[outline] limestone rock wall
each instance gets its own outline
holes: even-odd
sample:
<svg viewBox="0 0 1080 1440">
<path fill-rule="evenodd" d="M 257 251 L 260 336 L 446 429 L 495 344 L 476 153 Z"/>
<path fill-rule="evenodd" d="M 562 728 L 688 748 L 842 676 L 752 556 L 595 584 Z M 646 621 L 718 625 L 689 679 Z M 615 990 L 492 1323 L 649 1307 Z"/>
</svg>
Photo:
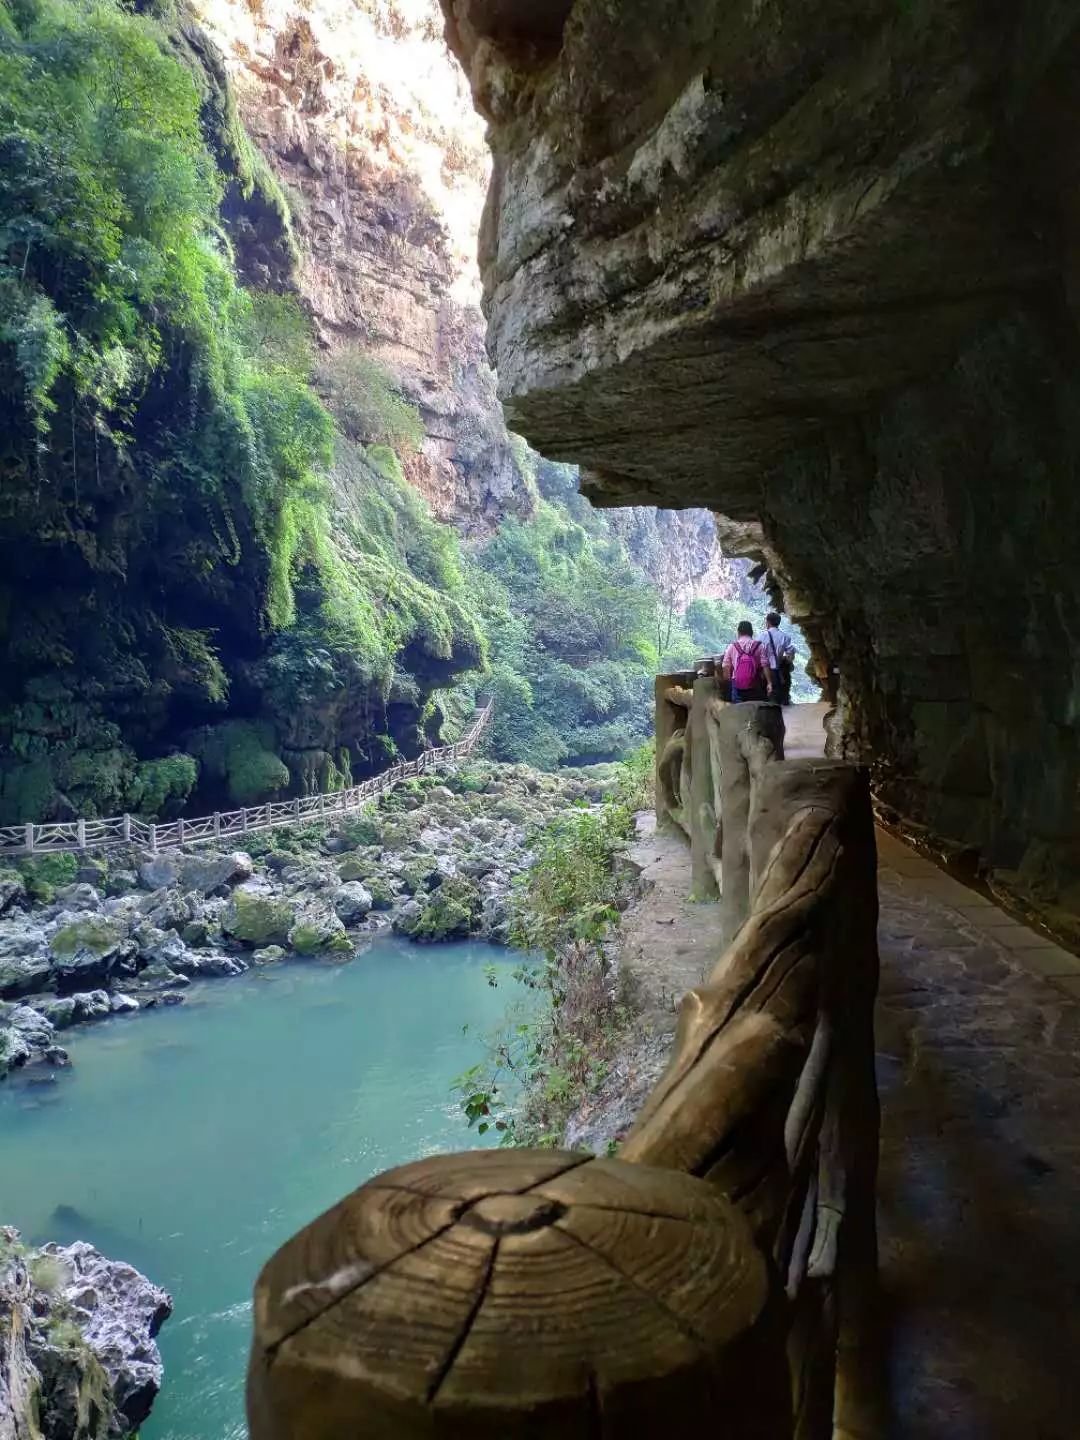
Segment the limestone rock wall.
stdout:
<svg viewBox="0 0 1080 1440">
<path fill-rule="evenodd" d="M 664 598 L 671 600 L 680 611 L 697 597 L 750 601 L 754 588 L 748 578 L 749 564 L 737 550 L 727 550 L 718 532 L 714 514 L 704 509 L 666 510 L 651 506 L 633 506 L 607 510 L 608 525 L 624 539 L 631 558 L 644 570 Z"/>
<path fill-rule="evenodd" d="M 483 341 L 475 260 L 476 232 L 489 167 L 481 123 L 468 104 L 464 80 L 444 47 L 436 0 L 265 0 L 258 5 L 242 0 L 197 5 L 200 22 L 222 51 L 245 127 L 288 191 L 299 252 L 296 284 L 312 315 L 319 341 L 329 350 L 355 344 L 384 364 L 420 410 L 426 434 L 421 452 L 410 461 L 408 478 L 425 494 L 439 518 L 453 521 L 466 534 L 488 534 L 504 513 L 530 513 L 534 500 L 516 470 Z M 274 283 L 275 277 L 258 271 L 259 250 L 240 239 L 238 259 L 251 258 L 255 283 Z"/>
<path fill-rule="evenodd" d="M 1043 903 L 1080 911 L 1080 683 L 1070 638 L 1080 618 L 1080 584 L 1073 558 L 1080 462 L 1076 147 L 1067 143 L 1079 111 L 1080 7 L 1075 0 L 1001 7 L 984 0 L 826 0 L 816 7 L 757 0 L 554 0 L 539 6 L 507 0 L 444 0 L 448 34 L 489 124 L 494 167 L 480 244 L 490 344 L 511 423 L 545 454 L 586 466 L 595 503 L 708 506 L 722 513 L 803 626 L 840 700 L 837 745 L 875 758 L 879 795 L 942 834 L 969 844 Z"/>
</svg>

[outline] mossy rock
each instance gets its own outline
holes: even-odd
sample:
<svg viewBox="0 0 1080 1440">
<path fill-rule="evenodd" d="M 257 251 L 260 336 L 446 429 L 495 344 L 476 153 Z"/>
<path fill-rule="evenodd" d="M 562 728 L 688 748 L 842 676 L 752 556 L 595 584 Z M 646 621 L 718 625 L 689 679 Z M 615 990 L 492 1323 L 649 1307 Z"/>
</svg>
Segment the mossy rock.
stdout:
<svg viewBox="0 0 1080 1440">
<path fill-rule="evenodd" d="M 410 938 L 421 943 L 431 943 L 469 936 L 474 930 L 481 911 L 480 893 L 476 885 L 465 877 L 448 877 L 424 902 L 422 912 L 409 931 Z"/>
<path fill-rule="evenodd" d="M 7 868 L 0 868 L 0 913 L 8 909 L 8 907 L 23 899 L 26 894 L 26 885 L 23 876 L 13 869 Z"/>
<path fill-rule="evenodd" d="M 257 965 L 270 965 L 278 962 L 286 957 L 286 950 L 278 945 L 273 945 L 255 950 L 252 955 L 253 962 Z"/>
<path fill-rule="evenodd" d="M 188 922 L 181 931 L 181 938 L 185 944 L 194 948 L 205 947 L 220 938 L 220 931 L 217 925 L 208 919 L 200 917 Z"/>
<path fill-rule="evenodd" d="M 493 812 L 496 816 L 509 820 L 513 823 L 522 826 L 526 825 L 535 818 L 535 813 L 516 800 L 508 797 L 499 800 L 493 807 Z"/>
<path fill-rule="evenodd" d="M 407 892 L 422 898 L 438 880 L 440 873 L 437 867 L 430 861 L 418 860 L 406 865 L 400 873 L 400 878 Z"/>
<path fill-rule="evenodd" d="M 100 889 L 106 887 L 108 870 L 107 862 L 101 858 L 89 855 L 83 855 L 79 860 L 75 876 L 75 881 L 83 883 L 89 883 Z"/>
<path fill-rule="evenodd" d="M 338 833 L 345 842 L 355 848 L 377 845 L 381 843 L 382 828 L 377 820 L 371 816 L 362 814 L 355 817 L 344 820 L 338 828 Z"/>
<path fill-rule="evenodd" d="M 378 868 L 378 858 L 367 854 L 353 853 L 345 856 L 338 864 L 338 875 L 343 882 L 360 881 L 366 881 L 371 875 L 375 874 Z"/>
<path fill-rule="evenodd" d="M 298 954 L 310 956 L 318 955 L 353 954 L 353 947 L 340 920 L 332 913 L 300 919 L 289 933 L 289 943 Z"/>
<path fill-rule="evenodd" d="M 389 850 L 396 851 L 403 849 L 415 840 L 420 828 L 415 822 L 402 818 L 389 823 L 384 827 L 382 841 L 384 848 Z"/>
<path fill-rule="evenodd" d="M 277 752 L 277 737 L 269 723 L 234 719 L 203 727 L 189 737 L 189 745 L 209 776 L 225 782 L 231 802 L 238 805 L 246 805 L 261 801 L 284 790 L 290 782 L 289 772 Z"/>
<path fill-rule="evenodd" d="M 242 889 L 235 891 L 223 917 L 222 926 L 225 933 L 234 939 L 253 947 L 263 947 L 274 944 L 286 944 L 296 919 L 292 906 L 285 900 Z"/>
<path fill-rule="evenodd" d="M 365 883 L 372 900 L 372 909 L 377 910 L 386 910 L 392 907 L 395 897 L 395 893 L 384 877 L 376 875 L 368 878 Z"/>
<path fill-rule="evenodd" d="M 65 926 L 53 936 L 50 947 L 54 956 L 62 960 L 69 960 L 80 952 L 87 951 L 98 957 L 105 957 L 119 946 L 125 937 L 124 931 L 106 917 L 88 914 Z"/>
<path fill-rule="evenodd" d="M 18 870 L 25 880 L 27 892 L 31 898 L 41 904 L 47 904 L 52 901 L 57 887 L 73 883 L 79 866 L 78 857 L 69 853 L 56 853 L 47 855 L 25 857 L 17 862 Z"/>
</svg>

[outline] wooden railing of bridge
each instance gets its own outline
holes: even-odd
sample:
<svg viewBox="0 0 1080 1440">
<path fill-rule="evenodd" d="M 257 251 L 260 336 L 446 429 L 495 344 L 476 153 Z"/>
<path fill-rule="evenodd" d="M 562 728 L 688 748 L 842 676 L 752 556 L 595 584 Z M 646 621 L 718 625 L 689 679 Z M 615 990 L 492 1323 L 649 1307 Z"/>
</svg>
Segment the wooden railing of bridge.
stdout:
<svg viewBox="0 0 1080 1440">
<path fill-rule="evenodd" d="M 878 1118 L 873 1063 L 872 1012 L 877 977 L 875 844 L 866 774 L 839 761 L 782 759 L 783 722 L 778 706 L 725 704 L 711 675 L 662 676 L 658 684 L 658 808 L 693 839 L 697 883 L 722 884 L 715 963 L 705 984 L 684 997 L 673 1055 L 615 1159 L 548 1150 L 489 1150 L 428 1158 L 375 1177 L 305 1229 L 271 1258 L 257 1282 L 247 1404 L 252 1440 L 433 1440 L 622 1440 L 715 1434 L 729 1440 L 845 1440 L 881 1435 L 871 1321 L 876 1270 L 875 1193 Z"/>
<path fill-rule="evenodd" d="M 471 753 L 489 724 L 493 711 L 493 701 L 478 710 L 463 735 L 454 743 L 425 750 L 413 760 L 402 762 L 348 789 L 271 802 L 195 818 L 181 818 L 163 823 L 148 822 L 130 815 L 0 827 L 0 856 L 99 849 L 132 844 L 153 853 L 186 845 L 219 842 L 270 829 L 318 822 L 351 813 L 380 798 L 402 780 L 428 773 Z"/>
</svg>

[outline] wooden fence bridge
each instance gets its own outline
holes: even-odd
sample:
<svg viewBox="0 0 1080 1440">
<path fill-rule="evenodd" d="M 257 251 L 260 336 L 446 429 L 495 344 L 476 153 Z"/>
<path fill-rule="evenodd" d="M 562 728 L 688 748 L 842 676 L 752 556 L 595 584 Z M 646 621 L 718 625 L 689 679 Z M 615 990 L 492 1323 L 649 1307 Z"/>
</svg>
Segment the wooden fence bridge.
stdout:
<svg viewBox="0 0 1080 1440">
<path fill-rule="evenodd" d="M 728 705 L 712 673 L 660 676 L 657 685 L 657 806 L 660 823 L 687 835 L 701 896 L 720 894 L 715 965 L 705 985 L 685 995 L 672 1058 L 615 1159 L 541 1149 L 486 1150 L 428 1158 L 375 1177 L 305 1229 L 271 1258 L 257 1282 L 247 1408 L 253 1440 L 624 1440 L 712 1434 L 733 1440 L 849 1440 L 881 1436 L 870 1312 L 876 1282 L 875 1189 L 878 1119 L 871 1026 L 877 978 L 875 843 L 867 774 L 848 764 L 822 759 L 784 760 L 782 711 L 771 704 Z"/>
<path fill-rule="evenodd" d="M 263 804 L 191 819 L 181 818 L 165 823 L 148 822 L 127 814 L 116 817 L 0 827 L 0 856 L 108 848 L 120 845 L 138 845 L 152 853 L 192 844 L 218 842 L 270 829 L 319 822 L 350 813 L 380 798 L 402 780 L 425 774 L 471 753 L 491 721 L 494 702 L 490 701 L 475 714 L 464 734 L 454 743 L 425 750 L 413 760 L 400 763 L 347 789 Z"/>
</svg>

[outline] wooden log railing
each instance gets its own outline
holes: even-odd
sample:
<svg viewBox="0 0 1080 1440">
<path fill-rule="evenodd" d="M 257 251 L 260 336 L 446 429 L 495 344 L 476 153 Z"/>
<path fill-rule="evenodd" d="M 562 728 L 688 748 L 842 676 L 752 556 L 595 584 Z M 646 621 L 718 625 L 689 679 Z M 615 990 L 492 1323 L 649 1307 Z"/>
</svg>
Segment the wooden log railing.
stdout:
<svg viewBox="0 0 1080 1440">
<path fill-rule="evenodd" d="M 718 931 L 716 961 L 706 982 L 684 998 L 672 1058 L 615 1159 L 544 1150 L 493 1150 L 429 1158 L 377 1176 L 307 1227 L 272 1258 L 257 1281 L 247 1401 L 252 1440 L 587 1440 L 715 1434 L 729 1440 L 850 1440 L 881 1435 L 871 1322 L 876 1262 L 874 1195 L 878 1141 L 871 1016 L 877 978 L 875 849 L 867 775 L 835 760 L 784 761 L 777 706 L 719 707 L 700 677 L 657 685 L 658 768 L 682 731 L 680 775 L 662 801 L 666 820 L 691 831 L 690 792 L 705 818 L 719 796 L 723 825 L 719 881 L 726 889 L 731 855 L 743 914 L 727 946 Z M 687 719 L 701 718 L 705 744 L 686 744 Z"/>
<path fill-rule="evenodd" d="M 471 753 L 489 725 L 494 708 L 492 700 L 478 710 L 464 734 L 454 743 L 425 750 L 411 761 L 402 762 L 348 789 L 271 802 L 195 818 L 181 818 L 165 823 L 148 822 L 130 815 L 116 817 L 0 827 L 0 856 L 110 848 L 133 843 L 153 853 L 186 845 L 220 841 L 270 829 L 317 822 L 352 812 L 380 798 L 402 780 L 425 774 Z"/>
</svg>

